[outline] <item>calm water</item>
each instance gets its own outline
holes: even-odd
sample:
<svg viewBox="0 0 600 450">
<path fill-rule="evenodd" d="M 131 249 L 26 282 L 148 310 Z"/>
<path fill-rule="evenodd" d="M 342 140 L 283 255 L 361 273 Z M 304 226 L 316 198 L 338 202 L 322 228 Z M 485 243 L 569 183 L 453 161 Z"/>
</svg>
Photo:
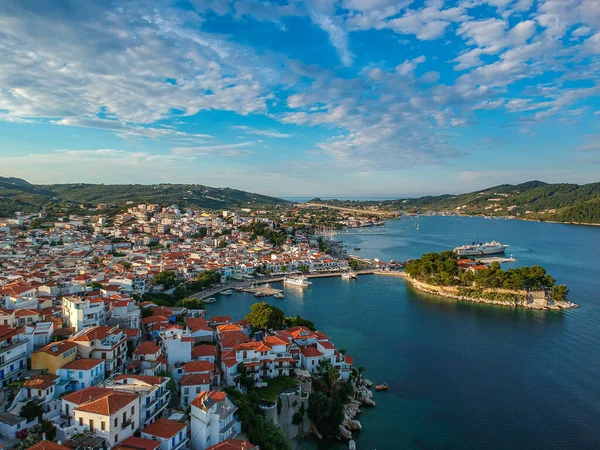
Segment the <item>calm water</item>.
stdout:
<svg viewBox="0 0 600 450">
<path fill-rule="evenodd" d="M 388 381 L 389 392 L 375 393 L 376 408 L 367 409 L 358 417 L 364 428 L 357 440 L 358 450 L 370 449 L 491 448 L 498 449 L 521 448 L 600 448 L 600 228 L 474 218 L 429 217 L 388 222 L 386 228 L 340 235 L 350 248 L 360 245 L 363 256 L 403 260 L 430 251 L 439 251 L 476 240 L 496 239 L 508 244 L 519 265 L 540 264 L 547 268 L 559 282 L 568 284 L 571 289 L 570 299 L 580 304 L 581 308 L 564 312 L 528 311 L 451 301 L 421 294 L 407 287 L 401 279 L 374 275 L 360 277 L 358 281 L 344 281 L 339 278 L 314 280 L 314 284 L 306 290 L 287 288 L 285 300 L 268 299 L 290 315 L 299 314 L 314 321 L 336 344 L 355 357 L 355 363 L 367 368 L 366 376 L 375 382 Z M 249 294 L 235 294 L 207 307 L 209 315 L 230 314 L 237 318 L 243 317 L 255 299 Z M 302 443 L 301 449 L 343 449 L 347 444 L 307 441 Z"/>
</svg>

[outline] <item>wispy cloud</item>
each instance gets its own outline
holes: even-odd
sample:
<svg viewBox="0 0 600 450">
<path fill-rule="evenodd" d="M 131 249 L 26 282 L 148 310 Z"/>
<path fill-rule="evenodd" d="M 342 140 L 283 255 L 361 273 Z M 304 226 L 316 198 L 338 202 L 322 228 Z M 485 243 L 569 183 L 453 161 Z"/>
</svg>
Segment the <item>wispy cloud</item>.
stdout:
<svg viewBox="0 0 600 450">
<path fill-rule="evenodd" d="M 279 132 L 275 130 L 262 130 L 247 126 L 232 126 L 231 128 L 235 130 L 239 130 L 244 132 L 248 134 L 259 135 L 267 137 L 276 138 L 288 138 L 294 136 L 291 134 Z"/>
<path fill-rule="evenodd" d="M 235 144 L 227 144 L 207 146 L 191 147 L 176 147 L 171 150 L 173 154 L 178 155 L 194 156 L 199 155 L 233 156 L 246 155 L 254 153 L 249 150 L 240 150 L 240 148 L 244 148 L 252 146 L 256 144 L 254 140 Z"/>
</svg>

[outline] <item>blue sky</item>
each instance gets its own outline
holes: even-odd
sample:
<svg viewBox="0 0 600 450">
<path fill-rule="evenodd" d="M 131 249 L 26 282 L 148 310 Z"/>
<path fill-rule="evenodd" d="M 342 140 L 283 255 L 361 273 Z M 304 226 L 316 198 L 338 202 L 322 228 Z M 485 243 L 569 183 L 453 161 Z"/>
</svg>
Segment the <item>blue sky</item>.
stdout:
<svg viewBox="0 0 600 450">
<path fill-rule="evenodd" d="M 87 182 L 120 183 L 195 183 L 236 188 L 280 196 L 398 196 L 467 191 L 502 183 L 532 180 L 585 183 L 600 180 L 600 1 L 594 0 L 286 0 L 276 1 L 236 0 L 56 2 L 25 1 L 0 3 L 0 175 L 21 177 L 36 183 Z"/>
</svg>

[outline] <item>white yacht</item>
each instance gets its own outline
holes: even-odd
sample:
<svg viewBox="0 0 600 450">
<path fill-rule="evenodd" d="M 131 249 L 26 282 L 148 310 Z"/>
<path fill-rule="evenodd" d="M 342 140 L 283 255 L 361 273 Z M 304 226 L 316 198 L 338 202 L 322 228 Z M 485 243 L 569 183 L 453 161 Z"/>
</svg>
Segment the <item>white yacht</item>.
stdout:
<svg viewBox="0 0 600 450">
<path fill-rule="evenodd" d="M 354 272 L 343 272 L 341 275 L 342 279 L 347 280 L 356 279 L 358 278 L 356 273 Z"/>
<path fill-rule="evenodd" d="M 223 295 L 232 295 L 233 293 L 234 292 L 230 289 L 226 289 L 228 290 L 221 291 L 220 294 Z"/>
<path fill-rule="evenodd" d="M 285 286 L 286 285 L 303 287 L 307 287 L 313 283 L 309 281 L 308 280 L 308 279 L 302 275 L 298 276 L 291 276 L 284 278 L 283 282 Z"/>
<path fill-rule="evenodd" d="M 212 297 L 210 298 L 204 299 L 204 303 L 214 303 L 216 302 L 216 298 Z"/>
<path fill-rule="evenodd" d="M 470 245 L 465 245 L 458 247 L 454 249 L 455 254 L 459 256 L 481 256 L 486 255 L 499 254 L 504 253 L 508 245 L 504 245 L 494 240 L 493 241 L 479 244 L 474 243 Z"/>
<path fill-rule="evenodd" d="M 284 294 L 280 292 L 279 292 L 275 294 L 274 293 L 274 298 L 280 299 L 284 299 Z"/>
</svg>

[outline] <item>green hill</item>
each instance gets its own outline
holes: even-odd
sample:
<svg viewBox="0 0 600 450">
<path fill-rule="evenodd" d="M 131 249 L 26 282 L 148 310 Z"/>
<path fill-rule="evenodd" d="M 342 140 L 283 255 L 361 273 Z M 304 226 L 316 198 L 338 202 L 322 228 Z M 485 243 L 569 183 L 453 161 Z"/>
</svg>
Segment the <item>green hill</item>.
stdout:
<svg viewBox="0 0 600 450">
<path fill-rule="evenodd" d="M 98 203 L 106 204 L 117 208 L 125 206 L 128 202 L 139 203 L 157 203 L 163 205 L 175 204 L 181 207 L 194 207 L 214 210 L 241 207 L 265 207 L 290 203 L 282 199 L 228 188 L 216 188 L 193 184 L 125 185 L 74 184 L 34 185 L 22 179 L 0 177 L 0 217 L 11 215 L 18 211 L 25 212 L 36 212 L 43 208 L 54 209 L 60 206 L 62 210 L 72 207 L 78 209 L 94 208 Z"/>
<path fill-rule="evenodd" d="M 366 207 L 376 206 L 381 209 L 400 210 L 412 213 L 455 211 L 469 215 L 508 216 L 541 220 L 599 224 L 600 220 L 600 182 L 583 185 L 571 184 L 552 184 L 539 181 L 530 181 L 516 185 L 505 184 L 474 192 L 453 195 L 448 194 L 415 198 L 373 202 L 364 202 L 331 200 L 326 202 L 337 206 Z"/>
</svg>

